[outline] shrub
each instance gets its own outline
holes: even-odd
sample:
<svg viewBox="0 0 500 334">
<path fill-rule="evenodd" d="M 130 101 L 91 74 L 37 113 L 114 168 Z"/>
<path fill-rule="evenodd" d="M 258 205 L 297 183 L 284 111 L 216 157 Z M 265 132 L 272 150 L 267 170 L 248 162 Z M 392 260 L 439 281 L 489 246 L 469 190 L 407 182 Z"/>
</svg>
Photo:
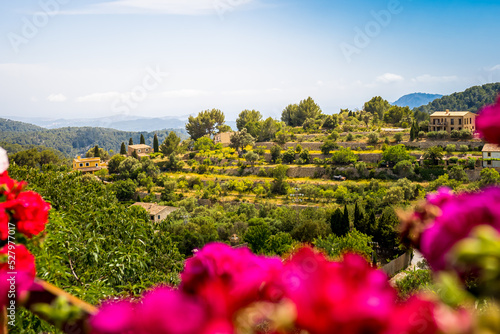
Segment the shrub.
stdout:
<svg viewBox="0 0 500 334">
<path fill-rule="evenodd" d="M 377 133 L 370 133 L 368 136 L 368 143 L 373 144 L 377 144 L 379 138 Z"/>
<path fill-rule="evenodd" d="M 419 269 L 412 271 L 405 271 L 406 275 L 405 277 L 397 281 L 396 282 L 396 286 L 399 293 L 400 297 L 404 299 L 408 298 L 413 295 L 417 292 L 429 286 L 432 282 L 431 270 L 425 270 Z"/>
<path fill-rule="evenodd" d="M 445 151 L 449 154 L 454 153 L 452 152 L 456 151 L 456 145 L 452 144 L 448 144 L 445 149 Z"/>
<path fill-rule="evenodd" d="M 350 148 L 342 148 L 338 151 L 334 152 L 331 159 L 333 163 L 338 164 L 348 164 L 357 162 L 358 158 L 357 155 L 352 152 Z"/>
<path fill-rule="evenodd" d="M 403 139 L 403 134 L 401 133 L 397 133 L 394 135 L 394 139 L 396 143 L 400 143 Z"/>
<path fill-rule="evenodd" d="M 460 152 L 464 153 L 468 151 L 469 149 L 470 148 L 466 145 L 460 145 L 459 150 Z"/>
<path fill-rule="evenodd" d="M 292 163 L 295 159 L 295 151 L 293 148 L 289 148 L 283 155 L 282 159 L 284 163 Z"/>
<path fill-rule="evenodd" d="M 331 140 L 326 140 L 320 147 L 320 149 L 323 155 L 328 155 L 330 152 L 331 151 L 338 148 L 339 147 L 338 144 L 337 144 Z"/>
</svg>

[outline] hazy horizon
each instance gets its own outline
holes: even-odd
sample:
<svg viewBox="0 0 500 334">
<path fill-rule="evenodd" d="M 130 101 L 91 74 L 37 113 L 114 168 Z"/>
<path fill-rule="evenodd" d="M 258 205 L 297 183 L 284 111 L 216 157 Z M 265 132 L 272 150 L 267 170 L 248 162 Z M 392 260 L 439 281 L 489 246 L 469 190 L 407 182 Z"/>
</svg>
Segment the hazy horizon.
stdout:
<svg viewBox="0 0 500 334">
<path fill-rule="evenodd" d="M 500 80 L 499 45 L 494 42 L 500 23 L 496 18 L 500 4 L 493 1 L 368 1 L 324 1 L 208 0 L 128 0 L 72 2 L 67 0 L 34 1 L 22 0 L 14 2 L 0 2 L 0 77 L 0 98 L 3 103 L 1 114 L 5 116 L 61 118 L 93 118 L 127 115 L 146 117 L 186 116 L 206 109 L 219 108 L 233 121 L 242 109 L 257 109 L 264 115 L 279 118 L 284 107 L 311 96 L 327 114 L 338 112 L 340 108 L 359 108 L 372 97 L 379 95 L 392 102 L 404 95 L 416 92 L 447 95 L 470 87 Z"/>
</svg>

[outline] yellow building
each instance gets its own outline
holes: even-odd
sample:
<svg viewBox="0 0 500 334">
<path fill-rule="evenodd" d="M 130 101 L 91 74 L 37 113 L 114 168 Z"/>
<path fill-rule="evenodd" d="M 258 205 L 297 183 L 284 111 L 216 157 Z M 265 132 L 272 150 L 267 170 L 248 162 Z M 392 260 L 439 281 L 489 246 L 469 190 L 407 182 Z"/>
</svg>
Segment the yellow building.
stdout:
<svg viewBox="0 0 500 334">
<path fill-rule="evenodd" d="M 451 111 L 447 110 L 443 111 L 434 112 L 430 117 L 429 127 L 429 131 L 446 131 L 449 133 L 454 130 L 468 130 L 472 133 L 476 132 L 475 123 L 476 114 L 466 111 Z"/>
<path fill-rule="evenodd" d="M 73 160 L 73 170 L 77 171 L 93 173 L 104 168 L 107 168 L 108 164 L 105 162 L 101 162 L 100 158 L 98 157 L 86 158 L 81 158 L 79 155 L 77 158 Z"/>
</svg>

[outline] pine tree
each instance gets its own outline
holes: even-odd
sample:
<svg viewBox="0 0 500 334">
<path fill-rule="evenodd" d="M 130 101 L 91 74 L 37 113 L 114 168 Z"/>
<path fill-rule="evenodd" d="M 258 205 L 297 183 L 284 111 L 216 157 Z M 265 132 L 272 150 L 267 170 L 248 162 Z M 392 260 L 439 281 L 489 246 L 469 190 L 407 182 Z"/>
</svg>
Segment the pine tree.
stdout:
<svg viewBox="0 0 500 334">
<path fill-rule="evenodd" d="M 133 142 L 132 136 L 129 140 L 129 145 L 134 145 Z"/>
<path fill-rule="evenodd" d="M 126 155 L 127 153 L 126 147 L 124 142 L 121 143 L 120 154 L 122 155 Z"/>
<path fill-rule="evenodd" d="M 153 143 L 154 153 L 158 153 L 159 151 L 159 144 L 157 135 L 156 132 L 154 136 Z"/>
<path fill-rule="evenodd" d="M 140 144 L 145 145 L 145 139 L 143 135 L 144 134 L 141 134 L 140 139 Z"/>
<path fill-rule="evenodd" d="M 100 157 L 100 154 L 98 145 L 97 144 L 94 148 L 94 157 Z"/>
</svg>

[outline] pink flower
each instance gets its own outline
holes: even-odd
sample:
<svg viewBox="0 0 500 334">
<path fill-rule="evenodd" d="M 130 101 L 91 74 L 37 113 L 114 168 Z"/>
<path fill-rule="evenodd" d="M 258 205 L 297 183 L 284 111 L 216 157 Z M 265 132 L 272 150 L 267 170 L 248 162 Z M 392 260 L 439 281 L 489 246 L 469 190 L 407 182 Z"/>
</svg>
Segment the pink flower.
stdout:
<svg viewBox="0 0 500 334">
<path fill-rule="evenodd" d="M 437 192 L 433 193 L 429 193 L 427 196 L 427 201 L 431 204 L 437 206 L 441 206 L 449 200 L 453 199 L 454 198 L 454 194 L 452 190 L 446 187 L 440 187 Z"/>
<path fill-rule="evenodd" d="M 297 309 L 297 318 L 296 322 L 299 328 L 304 329 L 313 334 L 317 334 L 337 332 L 342 333 L 382 333 L 387 329 L 391 319 L 391 315 L 395 307 L 396 292 L 389 284 L 387 278 L 383 272 L 371 268 L 369 264 L 359 255 L 347 254 L 342 262 L 336 263 L 327 261 L 322 254 L 316 253 L 308 248 L 303 248 L 285 265 L 283 278 L 287 289 L 286 296 L 293 301 Z"/>
<path fill-rule="evenodd" d="M 10 245 L 5 245 L 0 251 L 0 307 L 6 305 L 8 301 L 8 293 L 13 285 L 15 286 L 16 296 L 17 299 L 22 299 L 25 294 L 30 288 L 33 283 L 36 274 L 35 261 L 34 257 L 24 245 L 15 245 L 14 249 L 9 249 Z"/>
<path fill-rule="evenodd" d="M 126 300 L 115 302 L 115 303 L 108 302 L 102 305 L 101 306 L 98 313 L 91 318 L 89 322 L 93 330 L 92 334 L 106 334 L 125 333 L 131 331 L 133 327 L 133 321 L 135 317 L 133 304 Z"/>
<path fill-rule="evenodd" d="M 179 291 L 168 288 L 158 288 L 146 294 L 142 302 L 138 307 L 135 316 L 136 320 L 135 325 L 135 333 L 180 334 L 190 334 L 201 333 L 207 322 L 207 317 L 205 305 L 194 297 L 186 295 Z"/>
<path fill-rule="evenodd" d="M 442 212 L 422 233 L 420 243 L 420 249 L 434 270 L 442 270 L 447 268 L 446 256 L 452 247 L 459 241 L 467 237 L 473 228 L 482 224 L 488 224 L 500 232 L 500 188 L 492 187 L 480 192 L 459 194 L 452 197 L 445 195 L 446 200 L 437 200 L 435 202 Z"/>
<path fill-rule="evenodd" d="M 500 94 L 497 98 L 496 103 L 484 107 L 480 110 L 479 114 L 476 119 L 477 130 L 486 141 L 495 144 L 500 145 Z"/>
<path fill-rule="evenodd" d="M 276 286 L 274 277 L 279 274 L 282 264 L 279 259 L 256 256 L 246 248 L 234 249 L 227 245 L 219 243 L 213 243 L 206 246 L 193 257 L 187 260 L 184 270 L 181 275 L 182 281 L 180 289 L 186 293 L 196 295 L 204 299 L 210 306 L 212 314 L 218 317 L 230 319 L 237 310 L 255 301 L 263 299 L 279 299 L 282 295 L 282 289 Z"/>
</svg>

